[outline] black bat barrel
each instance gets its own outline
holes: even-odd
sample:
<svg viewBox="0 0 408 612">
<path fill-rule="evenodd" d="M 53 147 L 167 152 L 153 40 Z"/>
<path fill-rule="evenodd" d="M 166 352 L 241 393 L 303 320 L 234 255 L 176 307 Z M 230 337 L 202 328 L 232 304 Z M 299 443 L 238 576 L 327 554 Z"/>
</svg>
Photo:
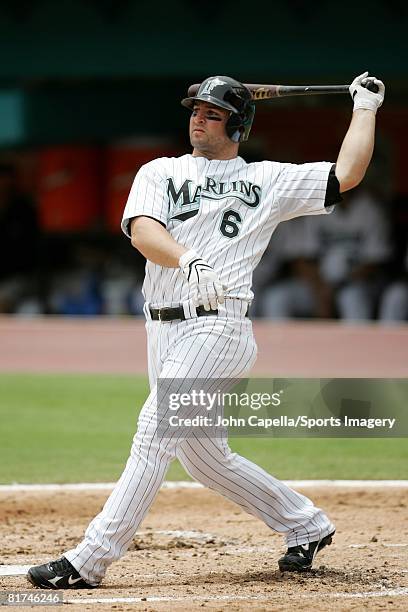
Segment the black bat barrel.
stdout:
<svg viewBox="0 0 408 612">
<path fill-rule="evenodd" d="M 341 85 L 323 86 L 319 85 L 299 86 L 290 86 L 282 85 L 278 86 L 277 93 L 278 97 L 314 94 L 334 94 L 349 93 L 349 85 Z M 364 87 L 375 93 L 377 93 L 379 89 L 377 85 L 370 81 Z"/>
</svg>

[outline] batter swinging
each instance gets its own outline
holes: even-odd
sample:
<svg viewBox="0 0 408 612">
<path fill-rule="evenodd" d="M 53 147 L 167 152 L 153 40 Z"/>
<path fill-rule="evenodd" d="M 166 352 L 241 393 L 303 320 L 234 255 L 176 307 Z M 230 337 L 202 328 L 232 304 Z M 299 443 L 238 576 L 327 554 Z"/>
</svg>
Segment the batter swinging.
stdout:
<svg viewBox="0 0 408 612">
<path fill-rule="evenodd" d="M 316 553 L 331 542 L 335 527 L 329 518 L 307 498 L 287 486 L 253 463 L 230 450 L 226 437 L 157 437 L 157 378 L 182 379 L 236 378 L 249 373 L 257 353 L 248 311 L 253 295 L 251 291 L 252 274 L 279 222 L 299 216 L 329 213 L 343 192 L 356 186 L 362 179 L 372 156 L 375 128 L 375 115 L 384 98 L 384 84 L 365 73 L 353 80 L 350 90 L 354 103 L 353 117 L 335 164 L 323 162 L 298 165 L 266 161 L 247 164 L 238 154 L 239 142 L 247 140 L 254 116 L 254 104 L 249 91 L 240 83 L 228 77 L 210 77 L 204 81 L 195 97 L 183 99 L 182 104 L 191 110 L 190 135 L 193 152 L 178 158 L 159 158 L 144 165 L 135 178 L 123 216 L 122 229 L 147 259 L 144 287 L 150 392 L 140 414 L 138 428 L 124 472 L 99 515 L 90 524 L 81 543 L 56 561 L 31 568 L 27 575 L 32 584 L 44 588 L 90 588 L 100 585 L 110 564 L 125 553 L 162 484 L 171 461 L 177 457 L 193 478 L 223 495 L 266 523 L 270 528 L 285 535 L 288 549 L 278 563 L 281 571 L 302 571 L 311 568 Z M 370 79 L 378 85 L 378 94 L 363 87 Z"/>
</svg>

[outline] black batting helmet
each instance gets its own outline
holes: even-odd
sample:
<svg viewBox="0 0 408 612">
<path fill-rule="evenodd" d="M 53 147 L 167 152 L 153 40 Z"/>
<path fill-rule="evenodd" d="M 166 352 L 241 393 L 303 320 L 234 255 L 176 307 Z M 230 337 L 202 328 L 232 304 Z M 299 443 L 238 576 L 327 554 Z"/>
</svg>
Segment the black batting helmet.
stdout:
<svg viewBox="0 0 408 612">
<path fill-rule="evenodd" d="M 184 98 L 180 103 L 187 108 L 193 109 L 195 101 L 202 101 L 210 103 L 227 110 L 231 113 L 226 124 L 226 129 L 228 137 L 235 142 L 247 141 L 250 132 L 255 112 L 255 105 L 250 92 L 243 84 L 230 77 L 224 76 L 215 76 L 208 78 L 202 82 L 195 97 Z"/>
</svg>

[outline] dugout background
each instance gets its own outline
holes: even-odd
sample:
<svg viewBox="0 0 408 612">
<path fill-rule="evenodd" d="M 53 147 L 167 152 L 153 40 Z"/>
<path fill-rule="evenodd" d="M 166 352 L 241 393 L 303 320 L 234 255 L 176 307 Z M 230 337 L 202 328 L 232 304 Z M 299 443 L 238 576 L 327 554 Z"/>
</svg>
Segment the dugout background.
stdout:
<svg viewBox="0 0 408 612">
<path fill-rule="evenodd" d="M 135 266 L 136 274 L 142 276 L 143 261 L 120 236 L 118 224 L 133 177 L 142 163 L 161 155 L 177 155 L 189 150 L 187 133 L 188 115 L 179 103 L 189 84 L 212 74 L 229 74 L 245 82 L 310 83 L 347 83 L 365 68 L 386 81 L 386 105 L 380 110 L 375 155 L 366 180 L 380 190 L 382 197 L 398 202 L 398 227 L 408 227 L 408 217 L 403 211 L 408 189 L 406 180 L 408 128 L 406 42 L 408 10 L 403 0 L 335 4 L 327 1 L 288 0 L 248 2 L 227 0 L 198 3 L 192 0 L 159 1 L 152 3 L 129 0 L 92 0 L 51 2 L 47 0 L 18 1 L 0 0 L 0 163 L 15 163 L 21 188 L 37 202 L 41 233 L 41 292 L 46 295 L 49 268 L 76 266 L 71 252 L 92 245 L 115 252 Z M 351 102 L 347 96 L 319 96 L 260 102 L 250 140 L 241 150 L 248 162 L 266 158 L 294 162 L 335 159 L 351 116 Z"/>
</svg>

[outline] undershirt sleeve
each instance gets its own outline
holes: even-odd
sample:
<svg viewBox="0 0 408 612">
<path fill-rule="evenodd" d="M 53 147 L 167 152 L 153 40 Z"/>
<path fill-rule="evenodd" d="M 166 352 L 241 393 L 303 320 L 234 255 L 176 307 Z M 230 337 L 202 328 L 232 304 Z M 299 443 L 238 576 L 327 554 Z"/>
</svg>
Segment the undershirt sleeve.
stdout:
<svg viewBox="0 0 408 612">
<path fill-rule="evenodd" d="M 339 182 L 335 173 L 336 166 L 334 163 L 329 173 L 326 190 L 326 193 L 324 205 L 326 208 L 342 201 L 343 199 L 340 194 L 340 186 Z"/>
</svg>

